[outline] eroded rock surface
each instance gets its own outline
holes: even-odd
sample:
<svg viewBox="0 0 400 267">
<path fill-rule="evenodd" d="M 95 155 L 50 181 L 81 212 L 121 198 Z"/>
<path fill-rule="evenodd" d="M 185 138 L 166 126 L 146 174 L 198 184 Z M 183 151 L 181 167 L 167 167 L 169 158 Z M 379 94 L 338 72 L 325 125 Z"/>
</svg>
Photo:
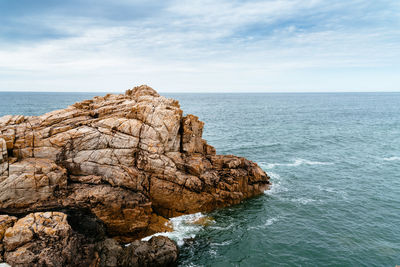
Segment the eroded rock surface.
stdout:
<svg viewBox="0 0 400 267">
<path fill-rule="evenodd" d="M 13 226 L 13 225 L 17 220 L 17 218 L 12 216 L 4 215 L 0 215 L 0 262 L 4 261 L 2 256 L 4 251 L 4 247 L 3 242 L 4 235 L 7 229 Z"/>
<path fill-rule="evenodd" d="M 217 208 L 239 203 L 244 199 L 260 194 L 269 187 L 269 177 L 254 162 L 236 156 L 216 155 L 215 149 L 202 138 L 204 124 L 194 115 L 184 115 L 177 101 L 160 96 L 156 91 L 147 86 L 139 86 L 120 95 L 106 95 L 77 103 L 63 110 L 59 110 L 39 116 L 5 116 L 0 118 L 0 213 L 21 218 L 30 213 L 29 224 L 39 212 L 52 211 L 56 224 L 51 226 L 63 228 L 55 242 L 69 244 L 62 236 L 70 237 L 72 232 L 79 236 L 77 243 L 82 242 L 92 226 L 104 232 L 104 238 L 111 237 L 123 242 L 129 242 L 154 232 L 168 230 L 164 218 L 201 211 L 210 211 Z M 15 245 L 8 236 L 3 242 L 6 248 L 5 256 L 10 259 L 28 249 L 29 243 Z M 66 222 L 66 218 L 54 216 L 60 212 L 69 218 L 71 226 Z M 35 242 L 37 247 L 47 245 Z M 83 257 L 95 257 L 89 253 Z M 148 255 L 158 255 L 155 251 Z"/>
<path fill-rule="evenodd" d="M 96 262 L 97 266 L 104 267 L 131 266 L 174 266 L 178 258 L 178 250 L 176 244 L 165 236 L 156 236 L 147 241 L 141 241 L 137 240 L 126 246 L 121 246 L 113 239 L 109 239 L 97 244 L 96 250 L 97 256 Z"/>
<path fill-rule="evenodd" d="M 6 230 L 3 241 L 5 251 L 4 256 L 5 261 L 13 266 L 89 266 L 93 256 L 93 245 L 86 245 L 84 241 L 84 237 L 73 232 L 72 229 L 68 223 L 66 214 L 58 212 L 47 212 L 43 213 L 32 213 L 25 217 L 20 219 L 11 227 Z"/>
<path fill-rule="evenodd" d="M 178 250 L 174 242 L 165 237 L 154 237 L 149 242 L 136 240 L 128 246 L 123 246 L 113 239 L 105 239 L 101 241 L 97 241 L 73 230 L 68 222 L 66 214 L 59 212 L 40 212 L 36 213 L 32 213 L 16 221 L 15 217 L 0 216 L 0 235 L 3 231 L 4 235 L 3 242 L 4 260 L 12 266 L 87 266 L 95 267 L 106 266 L 165 266 L 172 265 L 176 262 L 178 255 Z M 2 229 L 7 228 L 5 232 Z"/>
</svg>

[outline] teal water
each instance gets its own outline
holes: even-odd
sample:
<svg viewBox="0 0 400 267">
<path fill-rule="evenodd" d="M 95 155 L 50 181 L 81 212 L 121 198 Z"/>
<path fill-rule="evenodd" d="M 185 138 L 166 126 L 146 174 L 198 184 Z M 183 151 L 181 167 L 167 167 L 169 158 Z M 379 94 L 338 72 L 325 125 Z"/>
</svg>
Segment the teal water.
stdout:
<svg viewBox="0 0 400 267">
<path fill-rule="evenodd" d="M 265 194 L 236 206 L 216 211 L 210 214 L 215 220 L 214 224 L 193 230 L 196 237 L 184 243 L 181 247 L 180 266 L 391 266 L 400 265 L 400 93 L 340 93 L 306 94 L 165 94 L 179 100 L 184 111 L 199 116 L 205 123 L 204 138 L 222 154 L 236 154 L 257 162 L 271 177 L 273 185 Z M 90 98 L 96 94 L 0 93 L 0 116 L 11 113 L 15 114 L 36 115 L 58 108 L 62 108 L 78 100 Z"/>
</svg>

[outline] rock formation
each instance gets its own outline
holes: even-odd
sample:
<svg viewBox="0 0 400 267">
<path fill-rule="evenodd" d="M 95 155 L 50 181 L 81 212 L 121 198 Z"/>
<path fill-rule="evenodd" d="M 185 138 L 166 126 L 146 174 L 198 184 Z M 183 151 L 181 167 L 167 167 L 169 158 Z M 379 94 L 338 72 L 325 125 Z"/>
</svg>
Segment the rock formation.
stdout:
<svg viewBox="0 0 400 267">
<path fill-rule="evenodd" d="M 158 237 L 146 242 L 135 240 L 156 232 L 169 230 L 166 218 L 201 211 L 210 211 L 217 208 L 236 204 L 247 198 L 260 194 L 268 188 L 269 178 L 254 162 L 236 156 L 216 155 L 215 149 L 202 139 L 203 124 L 196 116 L 183 114 L 177 101 L 160 96 L 148 86 L 140 86 L 128 91 L 123 95 L 108 95 L 77 103 L 65 109 L 52 112 L 39 116 L 5 116 L 0 118 L 0 215 L 0 253 L 4 260 L 15 266 L 25 266 L 29 261 L 39 266 L 114 266 L 150 266 L 171 264 L 177 259 L 177 248 L 169 239 Z M 129 247 L 123 247 L 117 242 L 133 242 Z"/>
</svg>

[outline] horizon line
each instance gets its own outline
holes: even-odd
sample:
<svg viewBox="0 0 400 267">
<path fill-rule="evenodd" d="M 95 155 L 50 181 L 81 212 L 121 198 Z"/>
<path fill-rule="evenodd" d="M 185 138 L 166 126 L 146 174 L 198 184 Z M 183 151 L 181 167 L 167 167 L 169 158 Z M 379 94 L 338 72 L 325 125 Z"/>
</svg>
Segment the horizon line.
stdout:
<svg viewBox="0 0 400 267">
<path fill-rule="evenodd" d="M 320 94 L 339 93 L 400 93 L 400 89 L 399 91 L 285 91 L 281 92 L 277 91 L 265 92 L 262 91 L 258 92 L 257 91 L 245 92 L 240 91 L 238 92 L 229 91 L 223 92 L 212 92 L 202 91 L 188 92 L 184 92 L 174 91 L 176 92 L 159 91 L 155 90 L 160 94 L 300 94 L 304 93 L 305 94 L 316 93 Z M 115 94 L 124 94 L 124 92 L 112 91 L 23 91 L 25 90 L 19 91 L 4 91 L 0 90 L 0 93 L 84 93 L 88 93 L 93 94 L 97 93 Z"/>
</svg>

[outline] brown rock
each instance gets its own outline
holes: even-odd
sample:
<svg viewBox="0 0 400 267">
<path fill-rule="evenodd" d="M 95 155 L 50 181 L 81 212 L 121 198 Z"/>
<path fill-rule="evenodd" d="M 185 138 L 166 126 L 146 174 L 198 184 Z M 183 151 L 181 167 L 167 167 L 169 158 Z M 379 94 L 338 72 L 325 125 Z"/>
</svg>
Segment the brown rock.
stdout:
<svg viewBox="0 0 400 267">
<path fill-rule="evenodd" d="M 5 231 L 4 244 L 4 259 L 13 266 L 90 266 L 94 267 L 103 266 L 168 266 L 172 265 L 176 262 L 178 255 L 178 248 L 174 242 L 165 237 L 154 237 L 149 241 L 141 241 L 137 240 L 127 246 L 123 246 L 114 239 L 106 239 L 98 242 L 86 238 L 72 229 L 68 222 L 66 214 L 59 212 L 39 212 L 30 214 L 20 219 L 14 224 L 17 219 L 6 215 L 0 215 L 0 235 Z"/>
<path fill-rule="evenodd" d="M 173 227 L 170 221 L 167 219 L 161 216 L 159 216 L 154 213 L 153 212 L 151 219 L 150 224 L 149 222 L 149 227 L 146 233 L 145 232 L 145 236 L 148 236 L 154 233 L 163 232 L 171 232 L 173 231 Z"/>
<path fill-rule="evenodd" d="M 269 185 L 269 177 L 254 163 L 243 158 L 232 156 L 216 155 L 215 149 L 202 138 L 204 124 L 194 115 L 184 116 L 177 101 L 160 96 L 156 91 L 147 86 L 138 86 L 122 95 L 106 95 L 77 103 L 63 110 L 54 111 L 37 117 L 5 116 L 0 118 L 0 213 L 23 216 L 29 213 L 49 210 L 67 212 L 75 230 L 85 235 L 94 236 L 101 232 L 124 242 L 128 242 L 154 232 L 169 230 L 161 216 L 168 217 L 201 211 L 210 211 L 214 209 L 239 203 L 245 199 L 262 193 Z M 17 251 L 7 252 L 11 260 L 11 253 L 24 254 L 21 259 L 30 253 L 28 248 L 17 242 L 31 242 L 30 231 L 21 232 L 7 239 L 8 246 L 18 247 Z M 98 229 L 92 233 L 90 227 Z"/>
<path fill-rule="evenodd" d="M 4 257 L 5 261 L 13 266 L 88 266 L 93 259 L 94 245 L 89 245 L 84 242 L 85 240 L 81 235 L 74 233 L 67 221 L 67 216 L 59 212 L 46 212 L 44 213 L 33 213 L 19 220 L 11 227 L 7 229 L 3 240 L 5 252 Z"/>
<path fill-rule="evenodd" d="M 3 260 L 2 256 L 4 251 L 3 242 L 3 238 L 5 233 L 8 228 L 12 227 L 15 222 L 17 219 L 16 217 L 12 216 L 4 215 L 0 215 L 0 262 L 4 261 Z"/>
<path fill-rule="evenodd" d="M 178 249 L 175 243 L 166 237 L 160 236 L 153 237 L 148 241 L 143 241 L 137 240 L 126 246 L 121 246 L 118 242 L 113 239 L 107 239 L 101 242 L 96 245 L 97 259 L 94 266 L 99 267 L 115 267 L 119 266 L 124 267 L 131 267 L 162 266 L 174 266 L 178 258 Z"/>
<path fill-rule="evenodd" d="M 13 225 L 17 220 L 17 218 L 13 216 L 4 215 L 0 215 L 0 242 L 2 242 L 4 235 L 7 229 L 13 226 Z"/>
<path fill-rule="evenodd" d="M 130 246 L 126 247 L 124 253 L 120 262 L 120 266 L 138 266 L 142 267 L 153 266 L 173 266 L 178 258 L 178 250 L 176 244 L 172 241 L 166 237 L 161 236 L 157 236 L 151 238 L 148 242 L 144 241 L 137 240 L 131 243 Z"/>
<path fill-rule="evenodd" d="M 18 211 L 29 211 L 33 210 L 37 207 L 48 205 L 55 200 L 54 192 L 67 187 L 67 173 L 65 169 L 55 164 L 52 160 L 36 158 L 28 158 L 9 165 L 8 176 L 4 177 L 0 182 L 0 210 L 7 212 Z"/>
<path fill-rule="evenodd" d="M 4 139 L 2 138 L 0 138 L 0 181 L 5 178 L 1 178 L 4 176 L 8 176 L 8 156 L 6 143 Z"/>
<path fill-rule="evenodd" d="M 215 223 L 214 219 L 212 217 L 204 216 L 205 217 L 201 217 L 197 219 L 192 222 L 194 224 L 202 225 L 203 226 L 207 226 L 212 224 Z"/>
</svg>

